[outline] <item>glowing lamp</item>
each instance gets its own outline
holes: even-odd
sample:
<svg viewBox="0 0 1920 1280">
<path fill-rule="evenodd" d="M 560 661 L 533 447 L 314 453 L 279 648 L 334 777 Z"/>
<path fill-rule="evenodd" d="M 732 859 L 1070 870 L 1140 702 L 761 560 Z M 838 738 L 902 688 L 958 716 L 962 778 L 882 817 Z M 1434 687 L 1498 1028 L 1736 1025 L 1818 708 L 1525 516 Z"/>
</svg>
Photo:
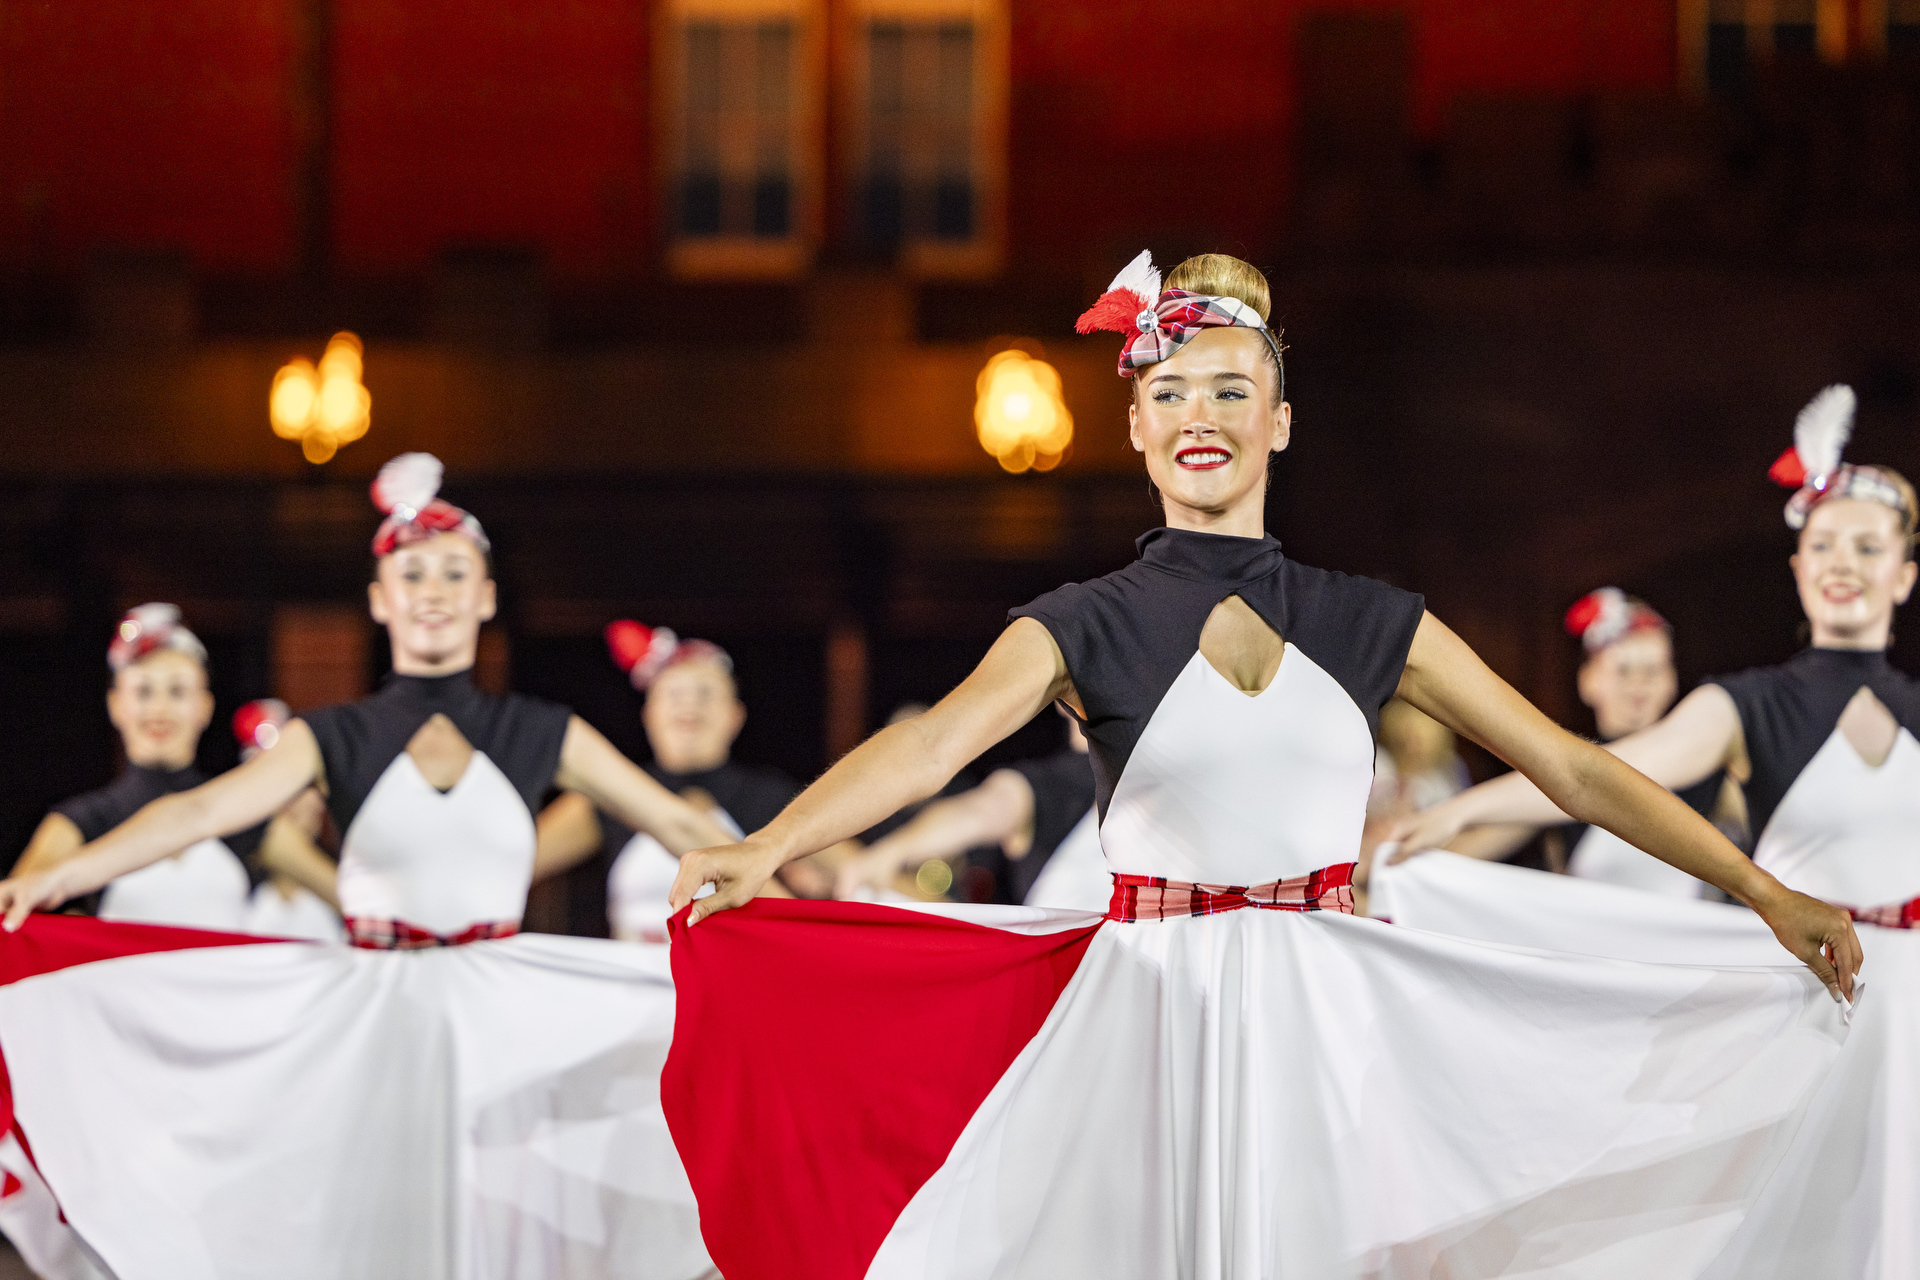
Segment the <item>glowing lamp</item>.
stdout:
<svg viewBox="0 0 1920 1280">
<path fill-rule="evenodd" d="M 334 456 L 338 448 L 362 437 L 370 426 L 371 395 L 362 382 L 362 343 L 353 333 L 341 332 L 332 337 L 317 367 L 305 358 L 295 358 L 276 372 L 269 397 L 269 413 L 272 430 L 281 438 L 301 441 L 303 455 L 314 464 L 324 463 Z"/>
<path fill-rule="evenodd" d="M 1066 457 L 1072 438 L 1073 422 L 1062 398 L 1060 376 L 1051 365 L 1015 348 L 992 356 L 977 377 L 976 430 L 981 444 L 1008 472 L 1049 471 Z"/>
</svg>

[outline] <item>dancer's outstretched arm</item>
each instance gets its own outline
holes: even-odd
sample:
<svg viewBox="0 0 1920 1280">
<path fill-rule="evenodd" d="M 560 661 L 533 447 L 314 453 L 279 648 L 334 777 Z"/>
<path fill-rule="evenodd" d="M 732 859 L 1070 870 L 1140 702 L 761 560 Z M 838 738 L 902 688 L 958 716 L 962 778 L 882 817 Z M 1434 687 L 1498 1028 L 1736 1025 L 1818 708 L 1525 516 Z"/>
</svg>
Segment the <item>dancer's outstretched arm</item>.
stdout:
<svg viewBox="0 0 1920 1280">
<path fill-rule="evenodd" d="M 1707 684 L 1687 696 L 1658 723 L 1603 747 L 1670 791 L 1684 790 L 1723 768 L 1744 769 L 1744 742 L 1737 710 L 1724 688 Z M 1514 823 L 1538 826 L 1570 821 L 1569 815 L 1523 773 L 1516 772 L 1473 787 L 1420 814 L 1398 833 L 1401 847 L 1390 860 L 1397 862 L 1429 849 L 1449 847 L 1455 836 L 1469 828 Z"/>
<path fill-rule="evenodd" d="M 316 740 L 305 722 L 296 718 L 286 726 L 275 746 L 195 789 L 156 799 L 119 826 L 48 869 L 0 881 L 0 904 L 7 932 L 15 931 L 33 910 L 54 907 L 206 839 L 246 830 L 274 814 L 320 777 L 321 757 Z"/>
<path fill-rule="evenodd" d="M 1528 778 L 1565 813 L 1598 826 L 1749 905 L 1766 920 L 1780 942 L 1838 994 L 1850 998 L 1861 959 L 1860 945 L 1845 911 L 1785 888 L 1732 845 L 1723 835 L 1670 792 L 1612 754 L 1559 728 L 1489 669 L 1457 636 L 1429 614 L 1419 626 L 1398 691 L 1402 698 L 1501 757 Z"/>
<path fill-rule="evenodd" d="M 729 833 L 710 817 L 654 780 L 577 715 L 569 720 L 554 786 L 581 794 L 628 825 L 651 836 L 675 855 L 729 841 Z"/>
<path fill-rule="evenodd" d="M 684 856 L 669 900 L 676 911 L 691 901 L 702 884 L 715 884 L 715 893 L 695 902 L 688 923 L 743 903 L 784 863 L 824 849 L 867 829 L 905 805 L 935 795 L 964 765 L 1029 721 L 1056 698 L 1073 697 L 1063 657 L 1044 625 L 1024 617 L 1010 625 L 967 679 L 929 711 L 880 731 L 838 762 L 763 829 L 731 847 L 699 850 Z"/>
</svg>

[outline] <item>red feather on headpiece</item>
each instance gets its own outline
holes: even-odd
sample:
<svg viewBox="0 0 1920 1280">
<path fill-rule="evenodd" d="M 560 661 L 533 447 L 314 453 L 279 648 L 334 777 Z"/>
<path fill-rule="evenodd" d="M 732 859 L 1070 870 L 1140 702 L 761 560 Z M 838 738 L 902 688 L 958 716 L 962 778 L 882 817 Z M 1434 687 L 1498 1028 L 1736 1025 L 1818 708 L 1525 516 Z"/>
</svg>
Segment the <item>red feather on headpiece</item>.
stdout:
<svg viewBox="0 0 1920 1280">
<path fill-rule="evenodd" d="M 616 666 L 624 673 L 630 673 L 646 656 L 653 643 L 654 630 L 633 620 L 622 619 L 609 623 L 605 629 L 605 638 L 609 653 Z"/>
<path fill-rule="evenodd" d="M 1565 616 L 1565 627 L 1568 634 L 1577 638 L 1582 637 L 1600 616 L 1603 608 L 1603 602 L 1598 591 L 1582 597 L 1571 606 Z"/>
<path fill-rule="evenodd" d="M 1799 454 L 1797 447 L 1790 447 L 1777 459 L 1768 472 L 1769 478 L 1781 486 L 1797 490 L 1807 482 L 1808 477 L 1804 463 Z"/>
<path fill-rule="evenodd" d="M 1105 330 L 1129 333 L 1136 329 L 1136 321 L 1143 311 L 1152 311 L 1158 303 L 1161 291 L 1161 275 L 1152 262 L 1150 251 L 1144 250 L 1110 282 L 1107 289 L 1076 322 L 1076 331 L 1082 334 Z"/>
</svg>

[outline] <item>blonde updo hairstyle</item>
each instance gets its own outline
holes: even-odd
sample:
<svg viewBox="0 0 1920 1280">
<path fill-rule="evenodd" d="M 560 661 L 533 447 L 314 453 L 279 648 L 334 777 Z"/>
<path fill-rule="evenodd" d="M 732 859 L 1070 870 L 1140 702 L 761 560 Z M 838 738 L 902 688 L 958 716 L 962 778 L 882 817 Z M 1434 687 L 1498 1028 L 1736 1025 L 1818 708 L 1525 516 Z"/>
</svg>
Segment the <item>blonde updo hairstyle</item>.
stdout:
<svg viewBox="0 0 1920 1280">
<path fill-rule="evenodd" d="M 1226 254 L 1200 254 L 1182 261 L 1164 280 L 1164 289 L 1232 298 L 1248 306 L 1265 322 L 1271 313 L 1271 296 L 1267 279 L 1259 269 L 1240 259 Z M 1267 358 L 1275 370 L 1274 405 L 1278 405 L 1284 398 L 1284 366 L 1278 353 L 1284 350 L 1279 332 L 1268 328 L 1272 343 L 1267 349 Z"/>
</svg>

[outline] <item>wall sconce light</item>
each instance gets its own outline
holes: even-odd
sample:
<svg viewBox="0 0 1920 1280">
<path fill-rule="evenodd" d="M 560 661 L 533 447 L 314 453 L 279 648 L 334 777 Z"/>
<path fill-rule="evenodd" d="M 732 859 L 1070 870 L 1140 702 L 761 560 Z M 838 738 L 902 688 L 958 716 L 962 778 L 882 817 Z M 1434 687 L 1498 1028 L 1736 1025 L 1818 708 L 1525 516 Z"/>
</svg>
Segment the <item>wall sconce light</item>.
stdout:
<svg viewBox="0 0 1920 1280">
<path fill-rule="evenodd" d="M 1050 471 L 1064 459 L 1072 441 L 1073 422 L 1061 396 L 1061 378 L 1051 365 L 1015 348 L 992 356 L 978 376 L 975 417 L 978 437 L 983 447 L 1009 472 Z"/>
<path fill-rule="evenodd" d="M 281 438 L 300 441 L 304 458 L 317 465 L 332 459 L 338 448 L 362 437 L 369 430 L 371 397 L 362 380 L 362 342 L 351 332 L 340 332 L 331 339 L 317 367 L 305 358 L 295 358 L 275 373 L 268 405 L 272 430 Z"/>
</svg>

